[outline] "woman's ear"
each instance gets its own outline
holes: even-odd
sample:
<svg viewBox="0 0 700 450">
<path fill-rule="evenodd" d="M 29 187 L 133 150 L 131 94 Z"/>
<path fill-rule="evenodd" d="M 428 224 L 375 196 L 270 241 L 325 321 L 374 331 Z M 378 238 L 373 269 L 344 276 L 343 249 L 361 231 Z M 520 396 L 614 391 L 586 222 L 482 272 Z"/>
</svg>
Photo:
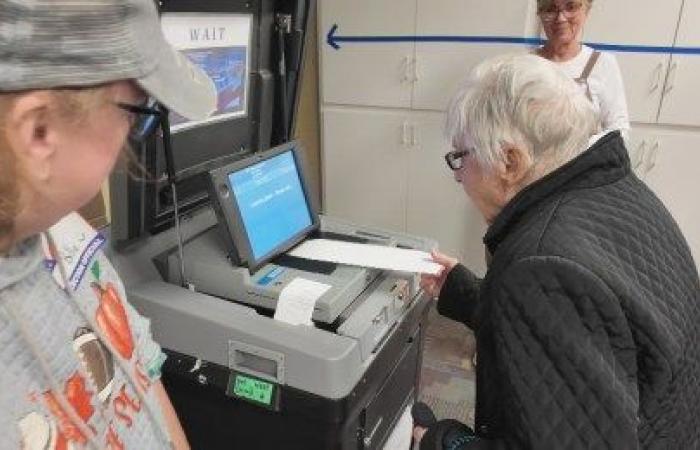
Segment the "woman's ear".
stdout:
<svg viewBox="0 0 700 450">
<path fill-rule="evenodd" d="M 532 158 L 527 150 L 521 148 L 513 145 L 506 145 L 503 149 L 503 160 L 499 167 L 499 175 L 505 188 L 520 188 L 526 179 L 532 167 L 533 163 Z"/>
<path fill-rule="evenodd" d="M 54 115 L 49 113 L 54 99 L 48 91 L 32 91 L 20 95 L 13 101 L 6 115 L 5 126 L 6 138 L 11 150 L 15 152 L 19 164 L 23 167 L 25 176 L 40 181 L 46 181 L 51 175 L 51 159 L 56 150 L 56 135 L 59 126 Z"/>
</svg>

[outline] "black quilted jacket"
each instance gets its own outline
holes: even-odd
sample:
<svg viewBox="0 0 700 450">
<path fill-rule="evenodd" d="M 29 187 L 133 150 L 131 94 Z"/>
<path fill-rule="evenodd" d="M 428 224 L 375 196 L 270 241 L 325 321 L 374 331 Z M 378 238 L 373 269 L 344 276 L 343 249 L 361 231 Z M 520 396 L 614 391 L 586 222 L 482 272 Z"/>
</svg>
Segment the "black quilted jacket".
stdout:
<svg viewBox="0 0 700 450">
<path fill-rule="evenodd" d="M 697 270 L 686 242 L 664 205 L 631 171 L 628 155 L 618 131 L 608 134 L 578 158 L 523 190 L 505 207 L 486 234 L 485 243 L 494 257 L 484 280 L 478 280 L 460 264 L 449 275 L 438 302 L 439 313 L 466 324 L 475 331 L 478 352 L 475 432 L 480 439 L 463 447 L 470 449 L 655 449 L 700 450 L 700 286 Z"/>
</svg>

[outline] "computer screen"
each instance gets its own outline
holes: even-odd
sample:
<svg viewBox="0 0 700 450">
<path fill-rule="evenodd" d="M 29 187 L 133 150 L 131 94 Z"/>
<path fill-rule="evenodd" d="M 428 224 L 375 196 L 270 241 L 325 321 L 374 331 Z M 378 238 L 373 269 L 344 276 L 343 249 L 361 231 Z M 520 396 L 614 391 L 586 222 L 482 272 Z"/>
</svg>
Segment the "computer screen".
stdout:
<svg viewBox="0 0 700 450">
<path fill-rule="evenodd" d="M 233 196 L 238 205 L 245 230 L 249 240 L 253 257 L 258 260 L 272 251 L 305 229 L 312 225 L 311 217 L 305 193 L 302 187 L 292 151 L 289 150 L 269 159 L 229 174 L 229 178 Z"/>
<path fill-rule="evenodd" d="M 161 22 L 166 39 L 213 79 L 218 95 L 218 105 L 213 115 L 206 120 L 190 121 L 174 113 L 170 117 L 171 131 L 175 132 L 205 124 L 248 115 L 248 83 L 249 77 L 252 15 L 242 14 L 164 13 Z"/>
<path fill-rule="evenodd" d="M 224 226 L 240 262 L 246 262 L 252 271 L 262 264 L 289 249 L 318 227 L 318 218 L 314 208 L 310 205 L 306 182 L 301 169 L 301 156 L 297 142 L 291 142 L 231 164 L 211 171 L 211 191 L 214 195 L 214 205 L 219 215 L 220 225 Z"/>
</svg>

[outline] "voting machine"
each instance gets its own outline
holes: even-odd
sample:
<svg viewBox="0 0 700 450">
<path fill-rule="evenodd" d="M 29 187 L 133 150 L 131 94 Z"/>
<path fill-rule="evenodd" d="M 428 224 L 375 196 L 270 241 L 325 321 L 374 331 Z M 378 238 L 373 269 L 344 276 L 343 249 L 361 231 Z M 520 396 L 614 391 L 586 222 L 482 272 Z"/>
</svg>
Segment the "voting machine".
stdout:
<svg viewBox="0 0 700 450">
<path fill-rule="evenodd" d="M 289 251 L 306 240 L 320 237 L 338 241 L 427 250 L 435 245 L 431 240 L 321 216 L 308 187 L 302 146 L 289 137 L 294 121 L 306 25 L 313 5 L 303 0 L 193 1 L 173 0 L 162 3 L 162 23 L 168 39 L 213 77 L 220 97 L 217 112 L 206 121 L 190 122 L 173 115 L 169 126 L 173 153 L 167 153 L 160 135 L 135 151 L 140 166 L 155 176 L 132 177 L 125 170 L 114 174 L 110 182 L 112 217 L 110 255 L 123 279 L 131 303 L 150 320 L 154 336 L 169 356 L 163 368 L 163 380 L 193 449 L 381 449 L 403 411 L 416 398 L 427 300 L 418 288 L 418 275 L 293 257 Z M 294 294 L 314 296 L 308 323 L 293 324 L 280 315 L 278 307 L 302 281 L 319 289 Z M 156 175 L 173 171 L 168 179 Z"/>
</svg>

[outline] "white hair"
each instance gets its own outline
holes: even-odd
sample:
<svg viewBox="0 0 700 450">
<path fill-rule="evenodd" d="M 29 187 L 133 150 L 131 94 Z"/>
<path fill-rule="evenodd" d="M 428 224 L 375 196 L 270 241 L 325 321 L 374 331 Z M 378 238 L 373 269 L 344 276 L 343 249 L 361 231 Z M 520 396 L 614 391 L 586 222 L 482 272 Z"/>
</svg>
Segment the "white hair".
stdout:
<svg viewBox="0 0 700 450">
<path fill-rule="evenodd" d="M 474 69 L 462 87 L 451 101 L 447 112 L 446 134 L 453 144 L 467 147 L 470 138 L 477 162 L 485 169 L 490 169 L 504 158 L 504 146 L 514 146 L 529 152 L 535 166 L 552 170 L 571 160 L 587 148 L 590 137 L 599 131 L 599 118 L 592 105 L 576 83 L 550 61 L 532 54 L 495 57 L 484 62 Z"/>
</svg>

